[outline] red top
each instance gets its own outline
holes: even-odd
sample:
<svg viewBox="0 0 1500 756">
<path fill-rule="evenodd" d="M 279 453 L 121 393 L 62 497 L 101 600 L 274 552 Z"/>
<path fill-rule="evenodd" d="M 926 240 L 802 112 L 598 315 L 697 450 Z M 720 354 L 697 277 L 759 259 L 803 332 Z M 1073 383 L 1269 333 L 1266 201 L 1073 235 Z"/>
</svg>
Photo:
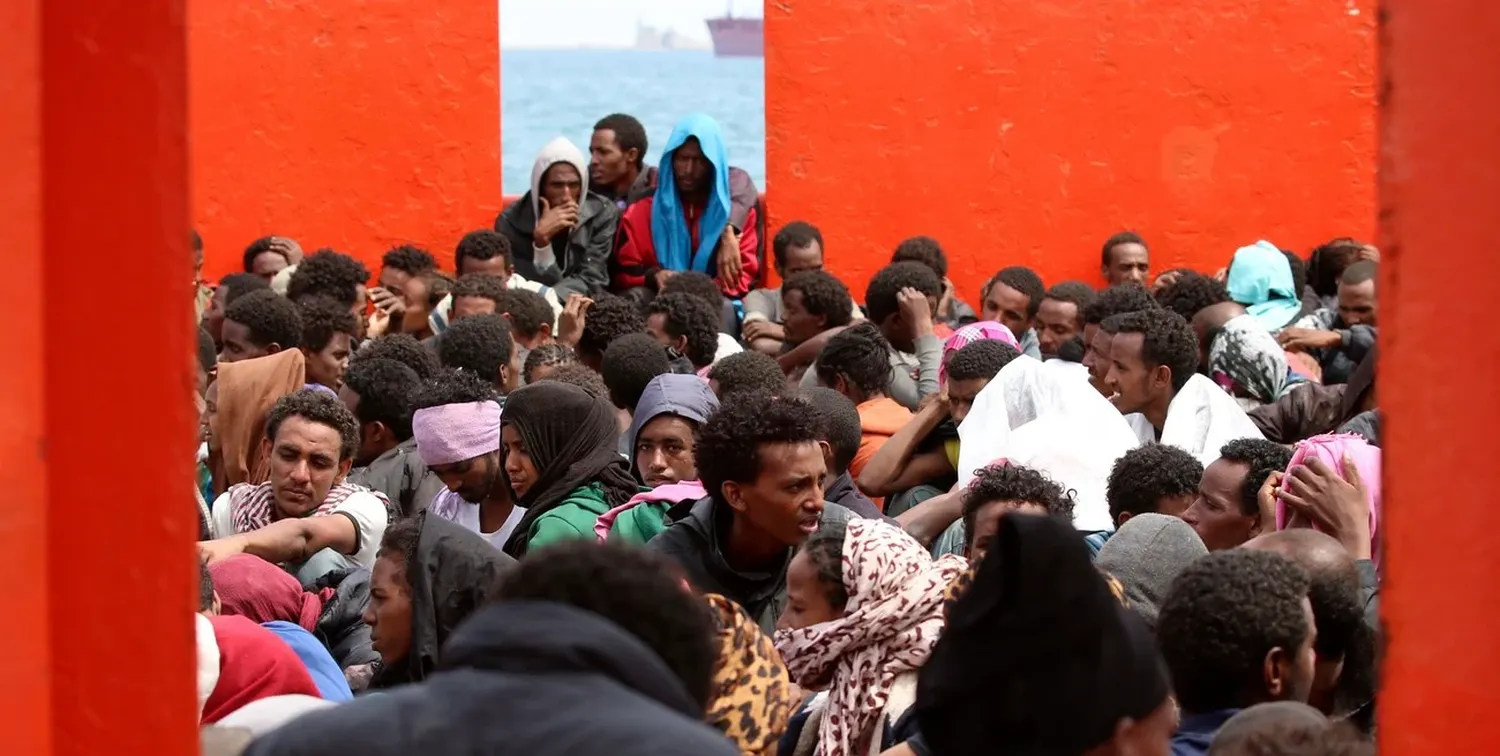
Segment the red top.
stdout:
<svg viewBox="0 0 1500 756">
<path fill-rule="evenodd" d="M 651 227 L 651 219 L 654 197 L 647 197 L 629 206 L 623 213 L 619 222 L 615 244 L 615 251 L 611 266 L 611 288 L 617 292 L 645 285 L 645 277 L 652 270 L 662 268 L 655 253 Z M 741 273 L 738 281 L 727 283 L 718 279 L 717 260 L 710 260 L 708 274 L 714 277 L 723 293 L 731 297 L 741 297 L 753 287 L 759 275 L 759 261 L 756 254 L 758 244 L 756 210 L 752 207 L 747 214 L 739 239 Z M 698 218 L 702 207 L 684 206 L 684 214 L 693 249 L 698 248 Z"/>
</svg>

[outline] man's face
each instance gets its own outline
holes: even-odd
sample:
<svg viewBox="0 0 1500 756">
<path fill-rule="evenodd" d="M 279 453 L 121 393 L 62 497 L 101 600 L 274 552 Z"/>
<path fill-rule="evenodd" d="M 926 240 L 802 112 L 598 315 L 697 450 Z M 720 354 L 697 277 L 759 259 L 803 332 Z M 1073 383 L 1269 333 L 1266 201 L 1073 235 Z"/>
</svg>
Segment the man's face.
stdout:
<svg viewBox="0 0 1500 756">
<path fill-rule="evenodd" d="M 679 415 L 663 414 L 653 418 L 642 427 L 637 435 L 634 453 L 637 471 L 648 487 L 655 488 L 659 486 L 697 478 L 693 423 Z"/>
<path fill-rule="evenodd" d="M 513 338 L 511 345 L 504 375 L 498 377 L 502 393 L 511 393 L 519 388 L 522 369 L 522 365 L 517 344 Z"/>
<path fill-rule="evenodd" d="M 804 308 L 803 293 L 799 290 L 783 291 L 783 326 L 786 343 L 799 344 L 812 338 L 825 329 L 827 320 L 825 316 L 814 316 Z"/>
<path fill-rule="evenodd" d="M 430 312 L 428 300 L 429 288 L 426 279 L 419 277 L 413 277 L 404 282 L 400 295 L 403 301 L 403 310 L 401 323 L 399 324 L 400 332 L 413 334 L 422 333 L 428 326 L 427 319 Z"/>
<path fill-rule="evenodd" d="M 494 314 L 496 310 L 496 304 L 494 300 L 483 297 L 471 296 L 453 298 L 450 315 L 450 322 L 456 322 L 465 318 L 480 315 Z"/>
<path fill-rule="evenodd" d="M 1375 279 L 1358 284 L 1340 284 L 1338 290 L 1338 309 L 1340 318 L 1347 325 L 1376 325 L 1376 294 Z"/>
<path fill-rule="evenodd" d="M 1036 316 L 1038 338 L 1040 351 L 1044 358 L 1055 358 L 1061 344 L 1074 338 L 1082 328 L 1081 314 L 1075 303 L 1047 298 L 1043 298 Z"/>
<path fill-rule="evenodd" d="M 323 503 L 329 491 L 348 471 L 351 460 L 341 460 L 341 438 L 339 430 L 293 414 L 282 422 L 272 443 L 269 461 L 270 478 L 276 507 L 282 517 L 302 517 L 313 511 Z"/>
<path fill-rule="evenodd" d="M 442 481 L 449 491 L 456 493 L 466 501 L 473 503 L 481 503 L 488 498 L 499 477 L 500 467 L 499 459 L 500 455 L 498 450 L 481 456 L 449 464 L 432 466 L 428 468 Z"/>
<path fill-rule="evenodd" d="M 961 424 L 971 410 L 974 401 L 977 396 L 992 379 L 992 377 L 960 380 L 949 380 L 947 387 L 949 400 L 950 414 L 955 424 Z"/>
<path fill-rule="evenodd" d="M 1258 513 L 1247 515 L 1242 511 L 1242 496 L 1243 486 L 1250 471 L 1248 465 L 1220 458 L 1206 468 L 1200 481 L 1199 492 L 1191 505 L 1181 514 L 1181 518 L 1193 528 L 1208 549 L 1212 551 L 1238 547 L 1255 535 L 1259 527 Z"/>
<path fill-rule="evenodd" d="M 1031 319 L 1028 314 L 1030 300 L 1025 294 L 998 281 L 991 286 L 982 303 L 982 319 L 999 322 L 1012 332 L 1013 335 L 1019 342 L 1030 327 Z"/>
<path fill-rule="evenodd" d="M 781 273 L 783 277 L 789 277 L 798 273 L 812 271 L 822 271 L 824 264 L 824 258 L 822 249 L 818 242 L 814 240 L 806 246 L 789 246 L 785 253 L 784 265 Z"/>
<path fill-rule="evenodd" d="M 1090 385 L 1107 397 L 1114 393 L 1108 387 L 1106 380 L 1111 358 L 1110 353 L 1113 337 L 1097 325 L 1085 325 L 1084 330 L 1084 338 L 1085 350 L 1082 364 L 1088 369 Z"/>
<path fill-rule="evenodd" d="M 336 331 L 322 350 L 315 352 L 304 350 L 307 382 L 320 384 L 336 390 L 342 385 L 342 378 L 347 369 L 352 347 L 351 335 Z"/>
<path fill-rule="evenodd" d="M 612 129 L 600 129 L 593 132 L 590 143 L 590 180 L 600 186 L 615 186 L 623 182 L 639 156 L 633 147 L 628 153 L 620 149 L 615 133 Z"/>
<path fill-rule="evenodd" d="M 1144 335 L 1139 333 L 1121 333 L 1115 335 L 1110 343 L 1110 363 L 1105 379 L 1109 399 L 1122 414 L 1141 412 L 1154 401 L 1162 390 L 1159 369 L 1154 369 L 1145 363 L 1142 354 Z"/>
<path fill-rule="evenodd" d="M 1104 268 L 1103 273 L 1110 286 L 1130 282 L 1135 282 L 1146 285 L 1149 275 L 1149 256 L 1146 247 L 1133 241 L 1114 245 L 1111 250 L 1108 263 Z"/>
<path fill-rule="evenodd" d="M 1000 520 L 1006 514 L 1016 512 L 1035 515 L 1044 515 L 1048 513 L 1044 506 L 1032 502 L 1020 501 L 994 501 L 982 504 L 976 512 L 974 520 L 974 531 L 970 537 L 970 544 L 967 549 L 969 561 L 976 564 L 982 561 L 991 542 L 997 534 Z"/>
<path fill-rule="evenodd" d="M 541 181 L 542 195 L 552 207 L 556 207 L 570 202 L 575 203 L 581 202 L 582 186 L 582 176 L 572 164 L 559 162 L 555 163 L 546 170 Z"/>
<path fill-rule="evenodd" d="M 289 265 L 287 258 L 281 252 L 265 251 L 258 254 L 252 261 L 251 268 L 248 272 L 264 279 L 269 282 L 274 278 L 276 274 Z"/>
<path fill-rule="evenodd" d="M 364 466 L 369 464 L 384 451 L 375 444 L 372 435 L 368 430 L 370 425 L 361 423 L 360 432 L 360 444 L 356 452 L 353 464 L 355 466 Z M 346 384 L 337 390 L 339 398 L 349 410 L 353 414 L 358 418 L 358 408 L 360 397 Z"/>
<path fill-rule="evenodd" d="M 752 526 L 788 546 L 798 545 L 818 528 L 824 505 L 823 480 L 827 472 L 823 444 L 815 442 L 765 444 L 759 447 L 760 474 L 755 481 L 748 483 L 729 482 L 724 484 L 723 495 L 738 516 L 744 518 Z"/>
<path fill-rule="evenodd" d="M 368 311 L 369 300 L 367 287 L 363 284 L 357 284 L 356 289 L 356 299 L 351 308 L 351 312 L 356 317 L 357 329 L 355 336 L 356 342 L 363 341 L 368 323 Z"/>
<path fill-rule="evenodd" d="M 222 347 L 217 361 L 221 364 L 262 357 L 280 351 L 283 345 L 271 344 L 264 345 L 255 343 L 252 339 L 252 333 L 249 327 L 232 320 L 224 319 L 221 326 Z"/>
<path fill-rule="evenodd" d="M 697 139 L 691 136 L 672 153 L 672 168 L 675 182 L 679 194 L 691 195 L 706 192 L 709 188 L 709 178 L 713 167 L 704 154 Z"/>
<path fill-rule="evenodd" d="M 402 270 L 391 268 L 383 268 L 379 280 L 379 285 L 393 295 L 399 298 L 404 298 L 405 287 L 409 281 L 414 280 L 413 276 Z"/>
<path fill-rule="evenodd" d="M 481 260 L 467 256 L 458 258 L 457 262 L 458 268 L 457 272 L 460 276 L 472 274 L 492 276 L 508 280 L 511 276 L 513 271 L 508 257 L 500 255 L 485 260 Z"/>
<path fill-rule="evenodd" d="M 402 555 L 386 554 L 376 560 L 371 571 L 369 600 L 361 619 L 370 627 L 372 646 L 385 665 L 393 665 L 405 659 L 410 651 L 412 623 L 411 612 L 411 592 Z"/>
<path fill-rule="evenodd" d="M 667 315 L 663 313 L 651 313 L 646 319 L 646 329 L 649 334 L 665 347 L 672 347 L 682 353 L 685 348 L 686 337 L 681 337 L 674 339 L 666 330 Z"/>
</svg>

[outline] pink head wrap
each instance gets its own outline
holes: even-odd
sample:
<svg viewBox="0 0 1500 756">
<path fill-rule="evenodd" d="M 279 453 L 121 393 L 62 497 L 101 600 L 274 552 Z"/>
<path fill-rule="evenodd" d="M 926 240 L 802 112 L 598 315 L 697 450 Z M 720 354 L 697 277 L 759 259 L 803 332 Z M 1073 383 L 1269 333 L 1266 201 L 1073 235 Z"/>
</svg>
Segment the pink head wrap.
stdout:
<svg viewBox="0 0 1500 756">
<path fill-rule="evenodd" d="M 1287 468 L 1288 473 L 1315 457 L 1338 475 L 1344 475 L 1343 457 L 1347 455 L 1356 468 L 1367 495 L 1372 543 L 1371 552 L 1377 565 L 1380 560 L 1379 538 L 1377 529 L 1381 504 L 1381 479 L 1382 451 L 1363 438 L 1353 434 L 1322 434 L 1296 443 L 1292 459 Z M 1284 529 L 1292 514 L 1287 504 L 1278 496 L 1275 513 L 1277 530 Z"/>
<path fill-rule="evenodd" d="M 1007 327 L 995 321 L 980 321 L 962 327 L 949 336 L 944 343 L 944 350 L 939 371 L 940 382 L 946 381 L 946 364 L 952 353 L 975 341 L 986 340 L 998 340 L 1020 350 L 1019 343 Z"/>
<path fill-rule="evenodd" d="M 500 447 L 501 406 L 493 400 L 467 403 L 442 405 L 418 410 L 413 417 L 413 433 L 421 460 L 428 466 L 445 465 L 470 459 L 497 451 Z"/>
</svg>

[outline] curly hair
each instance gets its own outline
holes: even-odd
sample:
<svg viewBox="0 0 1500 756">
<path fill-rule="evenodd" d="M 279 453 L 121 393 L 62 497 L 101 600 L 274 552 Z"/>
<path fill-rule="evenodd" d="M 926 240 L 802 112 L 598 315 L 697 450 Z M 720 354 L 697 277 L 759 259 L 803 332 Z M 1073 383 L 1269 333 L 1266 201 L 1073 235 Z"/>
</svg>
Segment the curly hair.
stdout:
<svg viewBox="0 0 1500 756">
<path fill-rule="evenodd" d="M 1111 286 L 1098 293 L 1091 304 L 1084 308 L 1083 316 L 1085 325 L 1100 325 L 1106 318 L 1127 313 L 1157 309 L 1157 302 L 1146 288 L 1138 283 L 1131 282 Z"/>
<path fill-rule="evenodd" d="M 501 300 L 507 290 L 506 280 L 497 277 L 481 274 L 466 274 L 459 277 L 454 283 L 450 291 L 451 296 L 456 300 L 462 297 L 474 297 L 487 299 L 496 303 L 496 309 L 498 313 Z"/>
<path fill-rule="evenodd" d="M 684 293 L 698 297 L 709 303 L 717 311 L 722 310 L 726 299 L 714 279 L 703 273 L 695 271 L 683 271 L 671 276 L 659 291 L 659 295 L 666 295 L 676 293 Z"/>
<path fill-rule="evenodd" d="M 275 253 L 283 257 L 289 263 L 291 262 L 284 252 L 275 247 L 276 236 L 266 236 L 256 239 L 244 249 L 242 261 L 243 265 L 242 270 L 247 273 L 252 272 L 255 259 L 264 253 L 269 252 Z"/>
<path fill-rule="evenodd" d="M 986 293 L 997 284 L 1003 284 L 1023 294 L 1028 298 L 1027 317 L 1034 319 L 1046 294 L 1046 287 L 1041 277 L 1033 270 L 1024 266 L 1010 266 L 1000 270 L 986 283 L 982 290 Z"/>
<path fill-rule="evenodd" d="M 382 267 L 402 271 L 412 276 L 419 276 L 437 268 L 436 260 L 428 251 L 412 245 L 400 245 L 389 250 L 382 256 Z"/>
<path fill-rule="evenodd" d="M 1157 512 L 1159 503 L 1162 498 L 1196 494 L 1203 472 L 1203 466 L 1196 457 L 1178 447 L 1156 443 L 1148 443 L 1127 452 L 1115 461 L 1108 476 L 1106 496 L 1111 520 L 1118 523 L 1121 514 L 1127 512 L 1133 515 Z"/>
<path fill-rule="evenodd" d="M 863 321 L 833 336 L 818 355 L 815 363 L 818 377 L 825 386 L 834 386 L 839 375 L 867 395 L 880 395 L 888 392 L 892 381 L 892 370 L 890 360 L 891 347 L 875 324 L 869 321 Z"/>
<path fill-rule="evenodd" d="M 442 368 L 435 352 L 409 334 L 387 334 L 368 341 L 351 359 L 351 368 L 354 361 L 364 359 L 392 359 L 409 367 L 423 380 L 430 378 Z"/>
<path fill-rule="evenodd" d="M 953 353 L 946 365 L 946 373 L 949 381 L 981 379 L 992 379 L 1009 363 L 1020 356 L 1020 352 L 1008 344 L 991 338 L 971 342 Z"/>
<path fill-rule="evenodd" d="M 536 347 L 529 351 L 523 365 L 522 374 L 523 382 L 528 384 L 532 382 L 535 371 L 539 368 L 545 367 L 577 364 L 576 356 L 571 348 L 558 342 L 550 342 Z"/>
<path fill-rule="evenodd" d="M 528 340 L 536 338 L 545 326 L 551 328 L 555 319 L 555 311 L 542 294 L 525 289 L 514 289 L 506 288 L 502 293 L 497 303 L 497 312 L 506 316 L 515 332 Z"/>
<path fill-rule="evenodd" d="M 234 273 L 224 276 L 219 282 L 215 289 L 224 291 L 223 303 L 226 307 L 236 299 L 245 294 L 255 291 L 269 289 L 270 285 L 264 278 L 250 273 Z"/>
<path fill-rule="evenodd" d="M 753 350 L 747 350 L 726 357 L 714 364 L 709 373 L 709 380 L 718 385 L 718 395 L 721 400 L 733 394 L 743 392 L 760 392 L 777 395 L 786 389 L 787 379 L 776 360 L 769 356 Z"/>
<path fill-rule="evenodd" d="M 1183 271 L 1169 284 L 1161 289 L 1156 295 L 1158 305 L 1177 314 L 1190 321 L 1197 312 L 1208 306 L 1229 301 L 1229 294 L 1224 284 L 1213 278 L 1194 271 Z"/>
<path fill-rule="evenodd" d="M 1072 493 L 1044 474 L 1031 468 L 1003 463 L 999 463 L 976 470 L 976 475 L 962 494 L 962 516 L 965 529 L 965 546 L 972 546 L 977 515 L 984 506 L 996 502 L 1016 502 L 1042 506 L 1050 516 L 1072 526 L 1075 503 Z"/>
<path fill-rule="evenodd" d="M 849 598 L 843 579 L 843 545 L 847 535 L 847 522 L 829 522 L 822 525 L 799 547 L 799 551 L 809 559 L 816 568 L 818 581 L 822 586 L 830 607 L 841 612 L 846 606 Z"/>
<path fill-rule="evenodd" d="M 412 397 L 421 385 L 421 379 L 410 367 L 391 359 L 375 358 L 371 359 L 352 360 L 344 377 L 345 386 L 359 398 L 353 413 L 361 425 L 378 422 L 384 424 L 400 442 L 412 438 Z"/>
<path fill-rule="evenodd" d="M 717 504 L 724 505 L 723 486 L 727 481 L 748 484 L 759 478 L 762 470 L 761 447 L 772 444 L 816 444 L 824 438 L 823 415 L 803 397 L 793 394 L 736 393 L 721 400 L 720 409 L 699 426 L 696 435 L 695 453 L 701 482 Z"/>
<path fill-rule="evenodd" d="M 464 259 L 469 258 L 478 261 L 486 261 L 499 257 L 505 259 L 505 267 L 508 271 L 512 266 L 512 249 L 508 238 L 502 234 L 491 229 L 479 229 L 465 234 L 458 243 L 455 250 L 455 268 L 460 277 L 464 274 Z"/>
<path fill-rule="evenodd" d="M 1241 488 L 1240 499 L 1242 515 L 1254 515 L 1258 510 L 1258 492 L 1271 473 L 1284 471 L 1291 462 L 1292 452 L 1289 448 L 1264 439 L 1253 438 L 1231 440 L 1220 449 L 1220 460 L 1245 465 L 1250 469 Z"/>
<path fill-rule="evenodd" d="M 654 315 L 663 315 L 663 329 L 670 338 L 686 337 L 686 355 L 695 368 L 702 368 L 712 364 L 717 353 L 720 315 L 700 298 L 681 292 L 657 296 L 647 307 L 648 318 Z"/>
<path fill-rule="evenodd" d="M 947 276 L 949 267 L 948 260 L 938 241 L 930 236 L 915 236 L 898 243 L 890 262 L 918 262 L 932 270 L 940 279 Z"/>
<path fill-rule="evenodd" d="M 783 302 L 791 291 L 801 292 L 802 307 L 811 315 L 824 317 L 825 329 L 846 326 L 851 322 L 853 307 L 851 295 L 842 281 L 827 272 L 819 270 L 794 274 L 786 279 L 782 287 Z"/>
<path fill-rule="evenodd" d="M 1320 245 L 1312 250 L 1307 268 L 1307 275 L 1314 290 L 1320 297 L 1331 297 L 1337 295 L 1337 285 L 1344 270 L 1356 260 L 1363 247 L 1362 243 L 1350 237 L 1340 237 Z"/>
<path fill-rule="evenodd" d="M 642 548 L 612 543 L 589 542 L 565 542 L 538 549 L 501 574 L 489 592 L 493 602 L 526 601 L 566 605 L 592 614 L 634 637 L 655 654 L 681 683 L 700 711 L 706 709 L 712 693 L 712 679 L 718 660 L 717 626 L 706 603 L 682 586 L 681 571 L 670 558 Z"/>
<path fill-rule="evenodd" d="M 509 323 L 501 316 L 496 313 L 465 318 L 452 324 L 439 341 L 438 355 L 442 366 L 470 372 L 497 384 L 502 381 L 501 371 L 509 366 L 514 349 Z"/>
<path fill-rule="evenodd" d="M 623 152 L 633 148 L 639 151 L 634 165 L 639 170 L 643 167 L 648 145 L 647 132 L 639 120 L 630 115 L 622 113 L 612 113 L 599 120 L 594 126 L 593 131 L 608 130 L 613 132 L 617 146 Z"/>
<path fill-rule="evenodd" d="M 453 404 L 460 404 L 496 400 L 497 395 L 493 385 L 482 377 L 469 372 L 445 368 L 413 389 L 410 398 L 410 409 L 413 413 L 417 410 Z"/>
<path fill-rule="evenodd" d="M 362 262 L 352 257 L 326 248 L 317 251 L 303 260 L 292 275 L 287 286 L 287 297 L 295 301 L 306 295 L 317 294 L 329 296 L 349 307 L 353 307 L 358 301 L 358 288 L 367 284 L 371 274 Z"/>
<path fill-rule="evenodd" d="M 849 398 L 833 389 L 821 386 L 802 388 L 800 394 L 821 413 L 825 429 L 825 438 L 833 453 L 834 472 L 841 473 L 848 469 L 857 453 L 862 439 L 862 429 L 857 407 Z"/>
<path fill-rule="evenodd" d="M 309 295 L 299 300 L 297 306 L 302 328 L 300 347 L 310 352 L 319 352 L 326 347 L 336 333 L 345 333 L 352 339 L 357 335 L 360 323 L 349 307 L 329 297 L 321 295 Z"/>
<path fill-rule="evenodd" d="M 1052 286 L 1045 293 L 1044 298 L 1062 302 L 1067 302 L 1075 305 L 1077 321 L 1081 327 L 1084 312 L 1097 296 L 1096 291 L 1088 284 L 1078 281 L 1063 281 Z"/>
<path fill-rule="evenodd" d="M 815 226 L 804 221 L 797 220 L 789 222 L 780 228 L 774 236 L 772 242 L 773 261 L 778 272 L 784 270 L 787 251 L 791 248 L 804 248 L 816 243 L 821 252 L 824 248 L 824 239 L 819 229 Z"/>
<path fill-rule="evenodd" d="M 283 348 L 293 348 L 302 342 L 302 324 L 297 305 L 268 289 L 248 293 L 238 298 L 225 309 L 224 319 L 244 326 L 249 330 L 251 342 L 260 347 L 276 344 Z"/>
<path fill-rule="evenodd" d="M 577 362 L 565 362 L 558 367 L 542 381 L 555 381 L 572 385 L 581 389 L 594 398 L 608 401 L 610 397 L 610 392 L 599 373 Z"/>
<path fill-rule="evenodd" d="M 1128 313 L 1118 316 L 1116 334 L 1139 333 L 1143 335 L 1141 351 L 1142 361 L 1149 367 L 1165 365 L 1170 369 L 1173 391 L 1180 391 L 1196 370 L 1200 361 L 1199 343 L 1196 336 L 1186 320 L 1176 313 L 1161 308 Z"/>
<path fill-rule="evenodd" d="M 608 388 L 610 401 L 619 408 L 633 410 L 650 381 L 657 376 L 672 372 L 665 347 L 648 334 L 637 333 L 624 335 L 611 343 L 604 353 L 601 371 L 603 382 Z"/>
<path fill-rule="evenodd" d="M 1172 686 L 1185 713 L 1197 713 L 1248 706 L 1258 699 L 1266 656 L 1277 647 L 1293 656 L 1306 640 L 1310 629 L 1302 605 L 1311 584 L 1303 569 L 1276 553 L 1243 549 L 1216 551 L 1192 562 L 1177 577 L 1163 601 L 1157 623 L 1158 643 L 1172 680 Z"/>
<path fill-rule="evenodd" d="M 892 262 L 875 273 L 867 286 L 865 299 L 870 321 L 879 324 L 899 311 L 898 295 L 901 290 L 908 287 L 916 289 L 929 297 L 941 297 L 943 290 L 942 280 L 934 271 L 922 262 Z"/>
<path fill-rule="evenodd" d="M 1110 266 L 1113 249 L 1117 246 L 1129 243 L 1139 244 L 1143 247 L 1147 246 L 1143 238 L 1138 234 L 1132 231 L 1123 231 L 1110 236 L 1103 244 L 1101 255 L 1101 261 L 1104 266 Z"/>
<path fill-rule="evenodd" d="M 266 415 L 265 437 L 274 444 L 279 430 L 285 420 L 294 416 L 335 429 L 340 435 L 340 460 L 351 460 L 358 449 L 360 438 L 359 424 L 344 403 L 329 393 L 313 389 L 305 388 L 281 397 Z"/>
<path fill-rule="evenodd" d="M 644 320 L 638 308 L 629 299 L 607 294 L 600 294 L 588 309 L 582 334 L 575 348 L 581 354 L 591 354 L 601 357 L 612 342 L 625 335 L 645 332 Z"/>
</svg>

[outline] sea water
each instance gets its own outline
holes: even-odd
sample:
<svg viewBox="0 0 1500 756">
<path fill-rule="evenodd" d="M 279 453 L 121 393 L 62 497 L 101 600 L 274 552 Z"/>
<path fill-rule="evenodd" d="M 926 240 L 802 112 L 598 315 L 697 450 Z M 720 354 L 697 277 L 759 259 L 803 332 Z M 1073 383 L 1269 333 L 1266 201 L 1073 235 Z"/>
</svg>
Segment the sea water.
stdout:
<svg viewBox="0 0 1500 756">
<path fill-rule="evenodd" d="M 749 172 L 763 191 L 765 187 L 764 67 L 762 58 L 718 58 L 706 51 L 567 50 L 516 50 L 501 52 L 502 163 L 504 193 L 518 195 L 529 189 L 531 169 L 539 148 L 556 136 L 566 136 L 586 154 L 593 125 L 602 116 L 618 111 L 635 116 L 646 128 L 648 139 L 647 164 L 657 165 L 661 148 L 679 117 L 699 111 L 716 118 L 724 132 L 730 163 Z"/>
</svg>

